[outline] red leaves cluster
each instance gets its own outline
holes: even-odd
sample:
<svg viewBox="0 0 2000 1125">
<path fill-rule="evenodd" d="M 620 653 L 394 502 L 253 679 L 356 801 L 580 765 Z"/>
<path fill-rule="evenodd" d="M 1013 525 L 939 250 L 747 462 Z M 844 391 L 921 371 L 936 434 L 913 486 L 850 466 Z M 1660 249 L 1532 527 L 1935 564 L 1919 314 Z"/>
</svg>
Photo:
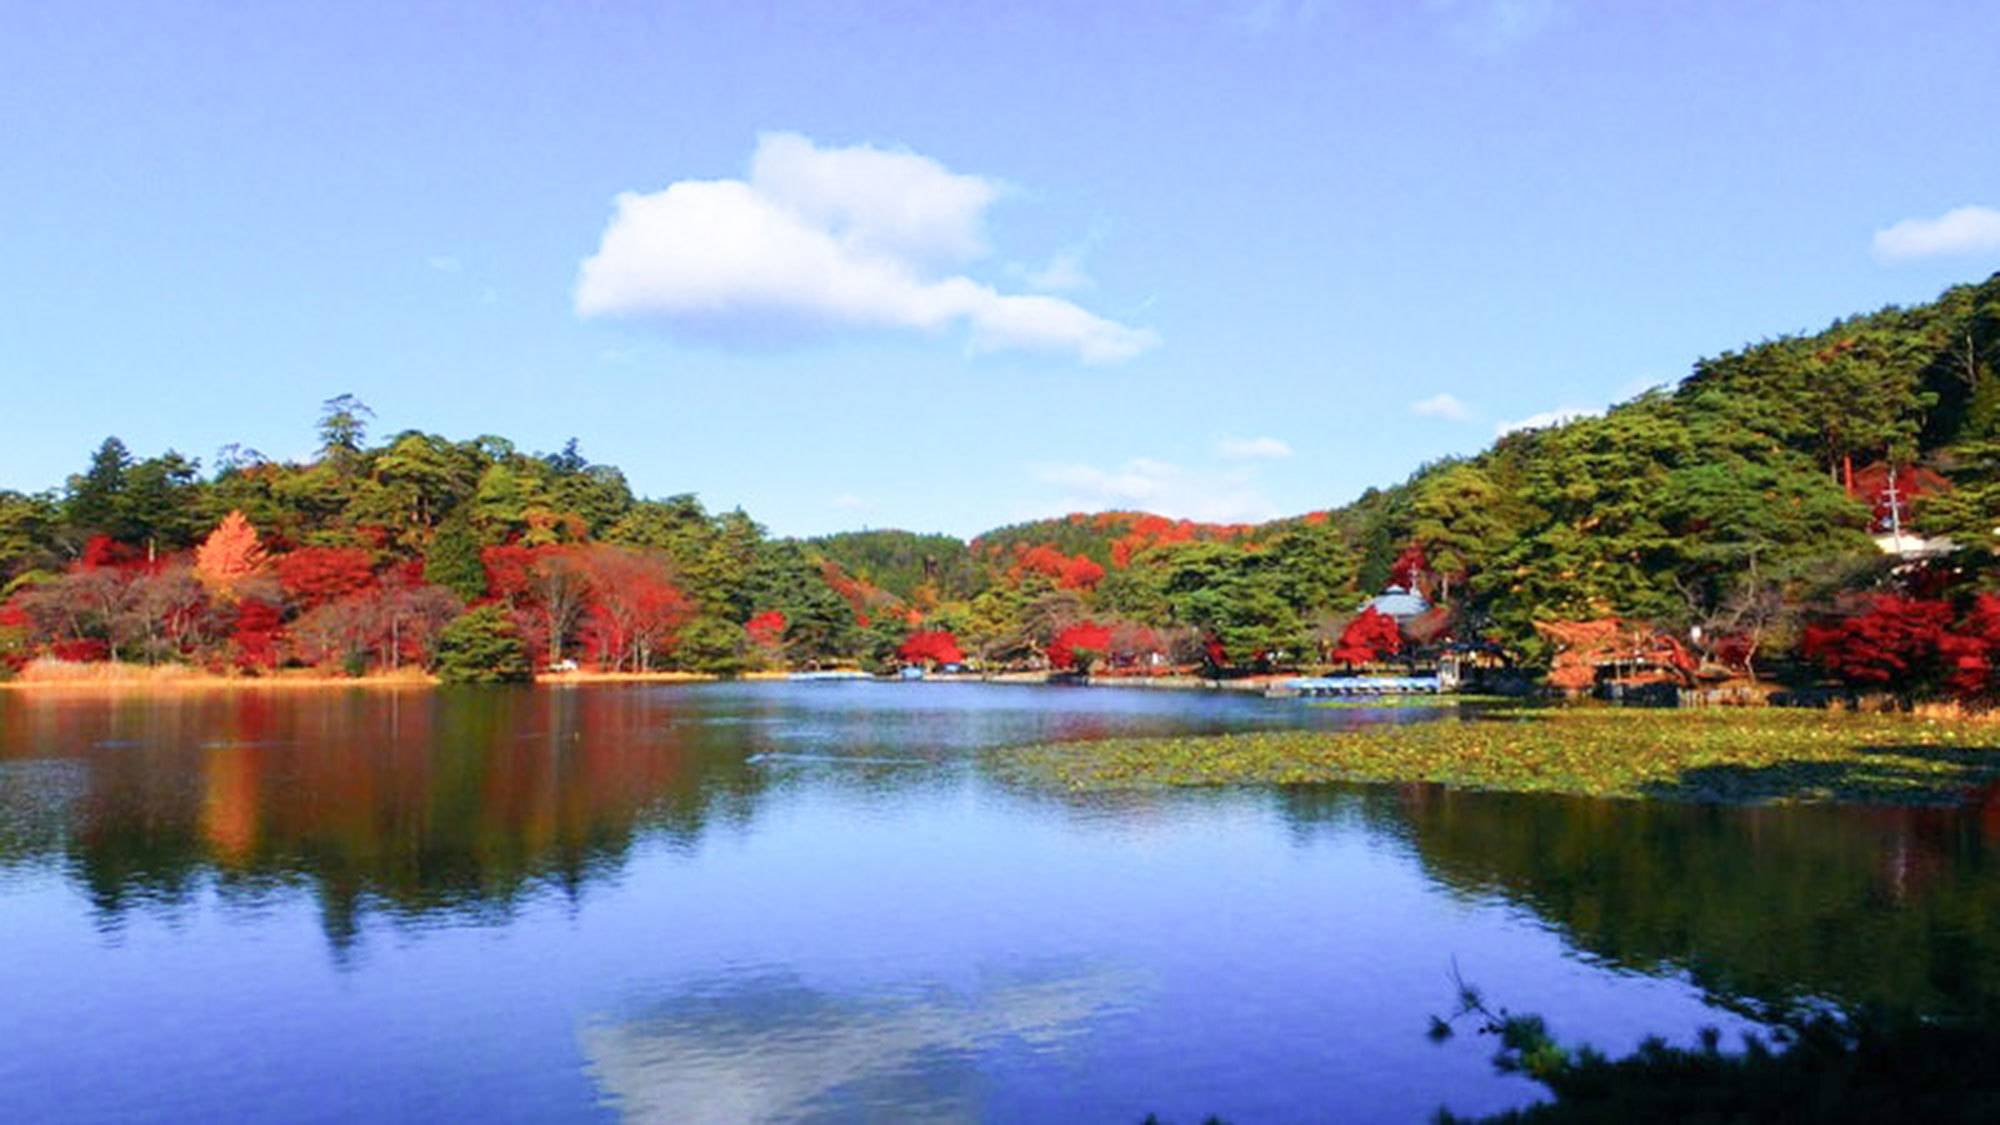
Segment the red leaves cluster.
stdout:
<svg viewBox="0 0 2000 1125">
<path fill-rule="evenodd" d="M 915 632 L 898 647 L 897 654 L 905 662 L 911 664 L 953 664 L 962 663 L 965 657 L 954 636 L 950 631 L 935 630 Z"/>
<path fill-rule="evenodd" d="M 1079 649 L 1101 657 L 1109 654 L 1112 646 L 1112 633 L 1110 627 L 1086 621 L 1072 625 L 1057 634 L 1048 647 L 1048 655 L 1052 666 L 1063 671 L 1077 666 Z"/>
<path fill-rule="evenodd" d="M 655 658 L 676 645 L 681 626 L 694 616 L 696 607 L 675 581 L 671 564 L 661 553 L 603 544 L 548 544 L 533 546 L 510 544 L 483 548 L 481 554 L 490 598 L 512 608 L 535 661 L 553 661 L 568 654 L 564 646 L 572 639 L 581 642 L 583 658 L 606 670 L 649 670 Z"/>
<path fill-rule="evenodd" d="M 109 644 L 101 638 L 85 638 L 63 638 L 52 641 L 49 647 L 50 655 L 58 660 L 68 662 L 88 662 L 109 660 L 110 654 Z"/>
<path fill-rule="evenodd" d="M 76 569 L 85 572 L 103 570 L 142 571 L 158 568 L 149 566 L 145 552 L 138 547 L 120 542 L 103 535 L 96 535 L 87 541 L 76 565 Z"/>
<path fill-rule="evenodd" d="M 750 641 L 754 644 L 767 647 L 776 645 L 781 641 L 787 622 L 784 613 L 776 611 L 766 611 L 754 615 L 746 621 L 744 627 Z"/>
<path fill-rule="evenodd" d="M 1834 677 L 1854 686 L 1914 693 L 1940 689 L 1960 698 L 1986 697 L 1996 694 L 1995 663 L 2000 654 L 2000 598 L 1982 593 L 1961 616 L 1949 602 L 1878 594 L 1864 611 L 1833 622 L 1807 627 L 1802 652 Z"/>
<path fill-rule="evenodd" d="M 830 560 L 822 560 L 821 573 L 830 588 L 847 602 L 853 610 L 857 624 L 864 629 L 872 624 L 871 606 L 879 606 L 891 600 L 891 596 L 861 579 L 851 576 L 838 564 Z"/>
<path fill-rule="evenodd" d="M 282 636 L 282 611 L 276 606 L 257 598 L 246 598 L 238 603 L 235 624 L 230 639 L 235 665 L 241 669 L 262 671 L 274 668 L 278 662 L 279 642 Z"/>
<path fill-rule="evenodd" d="M 485 546 L 480 553 L 481 562 L 486 574 L 488 597 L 499 600 L 512 600 L 520 596 L 527 590 L 530 579 L 530 568 L 538 557 L 537 549 L 516 544 Z"/>
<path fill-rule="evenodd" d="M 281 588 L 302 606 L 309 609 L 366 589 L 375 583 L 373 557 L 366 549 L 352 547 L 304 547 L 276 559 L 275 567 Z"/>
<path fill-rule="evenodd" d="M 0 665 L 17 672 L 25 665 L 27 658 L 25 643 L 33 624 L 29 615 L 14 599 L 0 604 Z"/>
<path fill-rule="evenodd" d="M 1347 625 L 1331 655 L 1334 660 L 1346 664 L 1370 664 L 1401 651 L 1401 632 L 1395 620 L 1370 606 Z"/>
<path fill-rule="evenodd" d="M 1898 469 L 1894 478 L 1894 499 L 1892 501 L 1890 465 L 1886 462 L 1878 462 L 1853 471 L 1851 488 L 1854 495 L 1870 504 L 1872 512 L 1872 526 L 1878 530 L 1888 530 L 1892 523 L 1892 508 L 1900 507 L 1901 520 L 1907 526 L 1910 521 L 1913 501 L 1950 490 L 1950 481 L 1938 473 L 1920 466 L 1909 466 Z"/>
<path fill-rule="evenodd" d="M 1411 591 L 1420 591 L 1419 583 L 1428 578 L 1431 572 L 1422 544 L 1413 543 L 1402 551 L 1391 566 L 1389 584 Z"/>
<path fill-rule="evenodd" d="M 1008 572 L 1009 576 L 1016 581 L 1028 574 L 1038 574 L 1054 579 L 1060 588 L 1091 591 L 1106 574 L 1102 566 L 1084 555 L 1068 556 L 1049 544 L 1040 544 L 1032 547 L 1017 545 L 1015 562 Z"/>
<path fill-rule="evenodd" d="M 1121 569 L 1129 565 L 1132 558 L 1142 551 L 1157 545 L 1193 541 L 1202 526 L 1186 520 L 1174 521 L 1161 516 L 1145 515 L 1132 519 L 1127 534 L 1114 541 L 1111 547 L 1111 558 L 1114 566 Z"/>
</svg>

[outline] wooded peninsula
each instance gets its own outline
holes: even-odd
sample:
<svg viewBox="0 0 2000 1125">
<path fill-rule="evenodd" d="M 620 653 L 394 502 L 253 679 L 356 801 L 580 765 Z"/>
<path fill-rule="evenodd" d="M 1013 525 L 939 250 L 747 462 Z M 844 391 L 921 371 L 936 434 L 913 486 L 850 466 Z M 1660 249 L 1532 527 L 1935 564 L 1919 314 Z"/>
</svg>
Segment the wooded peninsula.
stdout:
<svg viewBox="0 0 2000 1125">
<path fill-rule="evenodd" d="M 550 669 L 731 675 L 762 670 L 937 668 L 1227 677 L 1259 672 L 1383 670 L 1454 659 L 1496 674 L 1577 691 L 1619 680 L 1761 692 L 1773 685 L 1985 704 L 2000 696 L 2000 375 L 2000 274 L 1917 307 L 1886 309 L 1700 361 L 1677 387 L 1650 391 L 1596 416 L 1508 434 L 1474 457 L 1443 459 L 1341 507 L 1261 524 L 1206 524 L 1136 512 L 1082 514 L 1000 528 L 970 540 L 892 530 L 778 539 L 743 511 L 709 512 L 694 494 L 640 499 L 617 467 L 589 462 L 574 439 L 558 453 L 526 453 L 499 436 L 459 440 L 409 429 L 371 443 L 372 411 L 350 395 L 324 403 L 312 460 L 280 463 L 240 445 L 222 449 L 209 467 L 172 449 L 142 458 L 111 436 L 57 489 L 0 494 L 0 678 L 59 663 L 179 666 L 227 676 L 433 674 L 445 680 L 519 680 Z"/>
</svg>

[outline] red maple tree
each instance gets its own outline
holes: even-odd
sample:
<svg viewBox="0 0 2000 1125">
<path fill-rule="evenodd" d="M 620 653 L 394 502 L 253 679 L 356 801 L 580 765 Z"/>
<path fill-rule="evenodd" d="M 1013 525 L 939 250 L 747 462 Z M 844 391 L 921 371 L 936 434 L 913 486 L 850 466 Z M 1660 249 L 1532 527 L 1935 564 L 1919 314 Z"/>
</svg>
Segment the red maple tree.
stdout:
<svg viewBox="0 0 2000 1125">
<path fill-rule="evenodd" d="M 1943 680 L 1942 645 L 1954 615 L 1950 605 L 1942 601 L 1913 599 L 1887 593 L 1873 597 L 1866 610 L 1836 621 L 1807 627 L 1801 651 L 1837 679 L 1855 686 L 1914 690 Z M 1962 650 L 1955 659 L 1973 655 Z"/>
<path fill-rule="evenodd" d="M 374 584 L 373 559 L 367 550 L 354 547 L 305 547 L 279 557 L 274 564 L 281 588 L 304 609 L 310 609 L 364 589 Z"/>
<path fill-rule="evenodd" d="M 1401 634 L 1396 620 L 1369 606 L 1346 626 L 1332 654 L 1334 660 L 1344 664 L 1371 664 L 1401 651 Z"/>
<path fill-rule="evenodd" d="M 951 664 L 962 663 L 965 657 L 955 637 L 951 632 L 943 630 L 915 632 L 898 647 L 897 654 L 905 662 L 911 664 Z"/>
<path fill-rule="evenodd" d="M 1089 664 L 1109 653 L 1112 643 L 1112 631 L 1108 626 L 1086 621 L 1069 626 L 1056 635 L 1047 649 L 1051 665 L 1057 669 L 1068 670 Z"/>
</svg>

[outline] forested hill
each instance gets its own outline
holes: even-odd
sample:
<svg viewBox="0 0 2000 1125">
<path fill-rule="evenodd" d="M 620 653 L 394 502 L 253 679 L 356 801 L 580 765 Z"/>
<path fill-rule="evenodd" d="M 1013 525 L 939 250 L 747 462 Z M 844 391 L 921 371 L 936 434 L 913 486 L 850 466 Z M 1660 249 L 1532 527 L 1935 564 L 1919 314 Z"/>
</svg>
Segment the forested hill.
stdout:
<svg viewBox="0 0 2000 1125">
<path fill-rule="evenodd" d="M 1510 434 L 1476 456 L 1439 462 L 1344 506 L 1260 525 L 1206 525 L 1135 512 L 1083 514 L 998 529 L 972 540 L 880 530 L 801 540 L 773 539 L 743 511 L 711 513 L 692 495 L 636 498 L 618 468 L 590 463 L 574 442 L 558 453 L 525 453 L 500 437 L 457 439 L 408 430 L 371 443 L 368 408 L 345 395 L 324 404 L 315 457 L 292 464 L 229 448 L 209 468 L 172 450 L 139 458 L 111 437 L 60 488 L 0 494 L 0 661 L 13 668 L 36 656 L 187 662 L 255 671 L 296 664 L 369 667 L 436 660 L 436 637 L 467 608 L 484 606 L 536 661 L 720 670 L 957 656 L 1028 666 L 1095 658 L 1126 667 L 1202 663 L 1221 668 L 1379 659 L 1400 646 L 1488 641 L 1533 664 L 1549 656 L 1549 626 L 1611 618 L 1686 641 L 1704 663 L 1744 671 L 1774 667 L 1915 682 L 1919 691 L 1972 682 L 2000 512 L 2000 275 L 1915 308 L 1884 310 L 1701 361 L 1681 384 L 1559 426 Z M 1363 645 L 1354 624 L 1362 601 L 1392 583 L 1416 590 L 1433 608 Z M 1892 625 L 1928 649 L 1872 655 L 1856 639 Z M 1941 559 L 1918 560 L 1920 535 L 1956 548 Z M 1903 554 L 1884 552 L 1875 538 L 1903 530 Z"/>
</svg>

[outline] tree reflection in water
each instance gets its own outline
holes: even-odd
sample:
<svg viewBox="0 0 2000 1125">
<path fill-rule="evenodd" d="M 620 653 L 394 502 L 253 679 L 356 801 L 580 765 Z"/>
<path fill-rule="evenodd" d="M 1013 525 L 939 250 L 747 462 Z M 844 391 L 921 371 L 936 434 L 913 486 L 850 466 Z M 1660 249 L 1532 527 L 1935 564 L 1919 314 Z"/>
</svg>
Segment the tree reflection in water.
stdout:
<svg viewBox="0 0 2000 1125">
<path fill-rule="evenodd" d="M 1942 1014 L 2000 1000 L 2000 804 L 1990 797 L 1963 810 L 1846 806 L 1728 807 L 1665 801 L 1609 801 L 1545 795 L 1456 792 L 1428 784 L 1360 790 L 1331 787 L 1288 790 L 1280 797 L 1296 832 L 1310 835 L 1316 825 L 1358 816 L 1409 844 L 1431 876 L 1459 895 L 1503 898 L 1534 911 L 1586 955 L 1613 967 L 1651 974 L 1679 971 L 1726 1004 L 1745 1010 L 1808 999 Z"/>
<path fill-rule="evenodd" d="M 56 848 L 71 877 L 88 890 L 101 929 L 116 929 L 127 911 L 184 905 L 211 880 L 224 901 L 252 904 L 282 888 L 306 886 L 318 900 L 326 934 L 337 945 L 352 941 L 366 908 L 406 921 L 441 913 L 457 920 L 504 919 L 523 897 L 554 892 L 574 898 L 603 873 L 619 866 L 641 833 L 670 847 L 691 848 L 714 819 L 745 818 L 767 778 L 738 754 L 710 752 L 699 726 L 677 725 L 662 696 L 636 691 L 569 692 L 508 689 L 413 691 L 370 689 L 299 694 L 252 691 L 190 694 L 137 700 L 48 699 L 22 708 L 16 760 L 0 759 L 0 796 L 11 830 L 0 838 L 0 864 L 41 862 Z"/>
</svg>

